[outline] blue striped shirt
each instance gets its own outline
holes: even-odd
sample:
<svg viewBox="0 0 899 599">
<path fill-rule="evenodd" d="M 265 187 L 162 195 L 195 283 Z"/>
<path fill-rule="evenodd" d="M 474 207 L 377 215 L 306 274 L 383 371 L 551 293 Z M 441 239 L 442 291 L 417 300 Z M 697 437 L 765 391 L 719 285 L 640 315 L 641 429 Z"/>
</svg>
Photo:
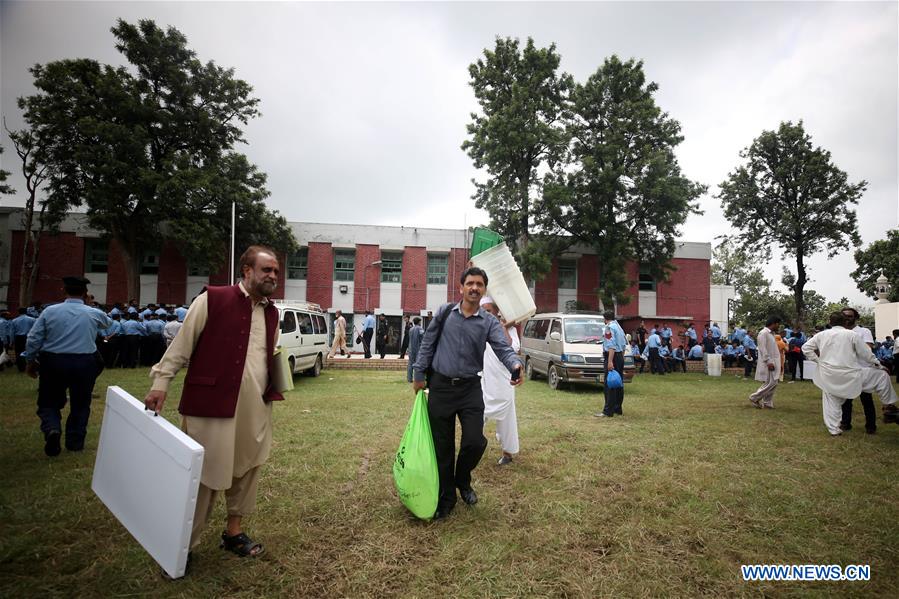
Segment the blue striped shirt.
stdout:
<svg viewBox="0 0 899 599">
<path fill-rule="evenodd" d="M 618 353 L 623 353 L 627 343 L 625 333 L 615 319 L 606 324 L 606 332 L 603 343 L 604 351 L 614 350 Z"/>
</svg>

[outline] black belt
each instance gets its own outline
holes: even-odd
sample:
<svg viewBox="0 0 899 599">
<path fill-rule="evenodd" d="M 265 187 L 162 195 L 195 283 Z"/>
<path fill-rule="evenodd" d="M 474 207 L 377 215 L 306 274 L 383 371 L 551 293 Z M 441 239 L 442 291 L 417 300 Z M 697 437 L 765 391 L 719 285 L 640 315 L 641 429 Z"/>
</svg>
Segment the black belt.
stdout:
<svg viewBox="0 0 899 599">
<path fill-rule="evenodd" d="M 451 386 L 460 386 L 472 384 L 476 382 L 480 384 L 480 377 L 477 376 L 473 377 L 449 377 L 440 373 L 435 371 L 432 376 L 432 380 L 438 382 L 447 384 Z"/>
</svg>

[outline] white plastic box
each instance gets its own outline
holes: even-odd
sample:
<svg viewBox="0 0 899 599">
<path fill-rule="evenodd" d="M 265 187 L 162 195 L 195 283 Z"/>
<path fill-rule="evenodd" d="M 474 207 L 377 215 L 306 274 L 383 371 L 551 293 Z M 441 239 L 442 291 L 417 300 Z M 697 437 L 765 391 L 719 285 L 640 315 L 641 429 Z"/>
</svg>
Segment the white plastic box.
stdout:
<svg viewBox="0 0 899 599">
<path fill-rule="evenodd" d="M 523 276 L 506 244 L 502 243 L 486 250 L 472 257 L 471 261 L 473 265 L 484 270 L 488 277 L 487 293 L 494 301 L 505 320 L 510 323 L 522 322 L 536 313 L 536 306 Z"/>
<path fill-rule="evenodd" d="M 145 410 L 144 404 L 120 388 L 112 385 L 108 390 L 91 489 L 134 537 L 173 579 L 184 576 L 204 454 L 204 448 L 161 416 Z"/>
</svg>

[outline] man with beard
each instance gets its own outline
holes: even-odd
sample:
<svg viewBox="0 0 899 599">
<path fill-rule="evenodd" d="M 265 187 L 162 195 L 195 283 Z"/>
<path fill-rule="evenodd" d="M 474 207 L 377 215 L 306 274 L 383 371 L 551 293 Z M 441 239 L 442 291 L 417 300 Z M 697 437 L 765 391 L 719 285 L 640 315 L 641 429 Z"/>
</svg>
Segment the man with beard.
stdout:
<svg viewBox="0 0 899 599">
<path fill-rule="evenodd" d="M 250 246 L 240 258 L 241 281 L 237 285 L 207 288 L 191 305 L 182 327 L 160 362 L 152 367 L 153 386 L 145 398 L 147 408 L 158 412 L 162 409 L 170 382 L 178 371 L 189 362 L 179 409 L 182 416 L 182 429 L 205 448 L 205 453 L 190 545 L 196 547 L 219 493 L 224 491 L 227 505 L 227 524 L 221 536 L 221 547 L 242 556 L 257 557 L 263 553 L 265 547 L 247 536 L 241 525 L 243 517 L 255 510 L 258 479 L 262 464 L 269 458 L 272 442 L 272 401 L 284 399 L 272 386 L 271 373 L 279 332 L 279 311 L 269 299 L 277 284 L 279 264 L 274 251 L 262 246 Z"/>
<path fill-rule="evenodd" d="M 442 519 L 450 514 L 456 502 L 456 488 L 466 504 L 473 505 L 479 500 L 471 485 L 471 472 L 479 462 L 487 446 L 483 431 L 485 409 L 479 372 L 483 371 L 485 347 L 487 343 L 512 376 L 511 385 L 520 385 L 523 381 L 521 363 L 510 345 L 499 321 L 479 305 L 488 283 L 488 276 L 481 268 L 471 267 L 462 273 L 460 280 L 461 303 L 443 305 L 432 320 L 425 333 L 413 371 L 412 389 L 415 394 L 425 387 L 425 374 L 430 368 L 428 410 L 439 473 L 439 499 L 434 519 Z M 462 432 L 458 458 L 455 458 L 455 417 L 460 421 Z"/>
</svg>

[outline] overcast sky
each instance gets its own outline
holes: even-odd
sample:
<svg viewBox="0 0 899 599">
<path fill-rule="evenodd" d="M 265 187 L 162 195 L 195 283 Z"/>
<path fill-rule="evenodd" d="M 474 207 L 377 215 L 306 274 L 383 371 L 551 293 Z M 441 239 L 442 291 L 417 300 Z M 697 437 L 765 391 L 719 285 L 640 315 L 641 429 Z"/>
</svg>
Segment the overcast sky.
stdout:
<svg viewBox="0 0 899 599">
<path fill-rule="evenodd" d="M 765 2 L 434 3 L 80 2 L 1 2 L 0 10 L 0 109 L 13 129 L 23 124 L 14 99 L 33 92 L 28 66 L 64 58 L 87 57 L 114 64 L 122 63 L 109 30 L 118 16 L 132 22 L 144 17 L 181 30 L 199 57 L 231 68 L 253 86 L 263 114 L 247 127 L 245 153 L 268 175 L 269 205 L 293 221 L 352 223 L 458 228 L 487 222 L 487 215 L 473 207 L 471 178 L 479 175 L 461 148 L 470 112 L 477 109 L 466 70 L 498 36 L 532 37 L 540 47 L 555 42 L 563 70 L 583 82 L 611 54 L 643 60 L 648 78 L 658 83 L 657 104 L 681 123 L 685 140 L 676 152 L 685 175 L 710 187 L 700 203 L 705 215 L 690 217 L 682 231 L 684 241 L 711 241 L 730 230 L 716 198 L 717 186 L 739 162 L 739 152 L 764 130 L 775 129 L 781 121 L 802 119 L 815 144 L 831 150 L 835 164 L 849 173 L 850 181 L 868 180 L 868 189 L 859 206 L 859 228 L 864 245 L 881 238 L 899 222 L 897 183 L 897 93 L 899 74 L 897 2 L 789 3 Z M 811 287 L 834 301 L 842 296 L 867 304 L 847 274 L 856 267 L 850 251 L 829 262 L 822 254 L 811 260 Z M 16 172 L 18 167 L 4 134 L 3 169 Z M 765 267 L 769 277 L 779 282 L 781 266 L 777 260 Z M 13 185 L 23 191 L 22 179 L 14 176 Z"/>
</svg>

